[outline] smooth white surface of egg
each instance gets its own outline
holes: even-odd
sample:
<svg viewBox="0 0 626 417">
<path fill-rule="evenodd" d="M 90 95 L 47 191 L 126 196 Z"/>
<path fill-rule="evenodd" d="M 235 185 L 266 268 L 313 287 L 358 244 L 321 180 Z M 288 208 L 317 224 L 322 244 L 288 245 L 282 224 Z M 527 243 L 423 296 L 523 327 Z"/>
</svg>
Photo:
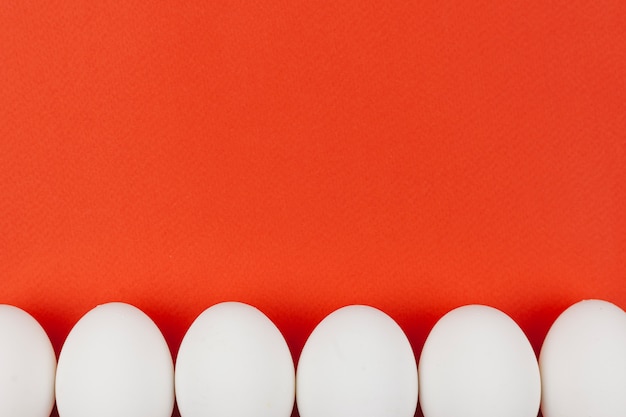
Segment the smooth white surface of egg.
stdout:
<svg viewBox="0 0 626 417">
<path fill-rule="evenodd" d="M 381 311 L 370 306 L 354 305 L 336 310 L 319 323 L 306 342 L 298 363 L 296 381 L 296 399 L 300 417 L 412 417 L 416 410 L 418 394 L 417 368 L 414 354 L 406 335 L 393 319 Z"/>
<path fill-rule="evenodd" d="M 538 364 L 533 350 L 527 338 L 519 326 L 506 314 L 494 308 L 481 305 L 469 305 L 452 310 L 438 321 L 427 337 L 419 362 L 420 402 L 425 417 L 536 417 L 539 409 L 541 391 Z"/>
<path fill-rule="evenodd" d="M 614 304 L 599 300 L 587 300 L 574 304 L 562 313 L 552 325 L 544 341 L 540 355 L 540 363 L 543 391 L 541 409 L 544 417 L 626 417 L 626 313 Z"/>
<path fill-rule="evenodd" d="M 175 383 L 178 406 L 182 417 L 220 416 L 237 417 L 289 417 L 293 409 L 295 390 L 295 373 L 293 359 L 283 336 L 269 318 L 256 308 L 240 302 L 225 302 L 210 307 L 197 317 L 184 336 L 177 357 L 175 372 Z"/>
<path fill-rule="evenodd" d="M 56 362 L 56 357 L 50 341 L 44 330 L 34 318 L 24 311 L 16 307 L 8 305 L 0 305 L 0 416 L 31 417 L 49 417 L 54 404 L 54 389 Z"/>
<path fill-rule="evenodd" d="M 56 379 L 56 398 L 59 417 L 170 417 L 173 409 L 174 395 L 173 361 L 168 347 L 160 331 L 152 320 L 138 308 L 124 303 L 110 303 L 97 306 L 78 321 L 69 334 L 62 348 L 59 358 Z"/>
</svg>

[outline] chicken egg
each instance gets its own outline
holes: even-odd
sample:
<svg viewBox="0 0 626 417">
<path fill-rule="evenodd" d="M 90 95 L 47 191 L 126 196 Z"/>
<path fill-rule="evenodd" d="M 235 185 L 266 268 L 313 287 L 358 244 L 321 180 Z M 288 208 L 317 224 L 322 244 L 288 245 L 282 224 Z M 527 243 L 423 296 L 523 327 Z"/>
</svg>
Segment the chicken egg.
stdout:
<svg viewBox="0 0 626 417">
<path fill-rule="evenodd" d="M 539 369 L 533 349 L 520 327 L 506 314 L 494 308 L 481 305 L 468 305 L 450 311 L 439 320 L 429 334 L 422 351 L 419 364 L 420 401 L 424 417 L 536 417 L 539 409 L 541 391 Z"/>
<path fill-rule="evenodd" d="M 296 387 L 296 402 L 301 417 L 344 417 L 348 416 L 371 417 L 413 417 L 416 409 L 418 394 L 417 368 L 414 354 L 406 335 L 393 319 L 380 310 L 365 305 L 352 305 L 336 310 L 321 321 L 309 337 L 303 349 L 297 366 Z"/>
<path fill-rule="evenodd" d="M 626 313 L 614 304 L 599 300 L 586 300 L 572 305 L 562 313 L 552 325 L 544 341 L 539 358 L 543 389 L 541 409 L 544 417 L 626 417 Z"/>
<path fill-rule="evenodd" d="M 176 395 L 181 417 L 225 416 L 234 417 L 290 417 L 293 408 L 295 392 L 295 374 L 293 360 L 285 339 L 271 320 L 255 307 L 239 302 L 225 302 L 210 307 L 197 317 L 185 334 L 178 353 L 175 370 L 175 381 Z"/>
<path fill-rule="evenodd" d="M 41 417 L 49 417 L 54 404 L 54 388 L 56 364 L 56 357 L 50 341 L 45 331 L 31 315 L 19 308 L 9 305 L 0 305 L 0 416 Z"/>
<path fill-rule="evenodd" d="M 96 307 L 83 316 L 73 327 L 62 348 L 59 358 L 56 379 L 56 398 L 59 417 L 137 417 L 141 416 L 160 417 L 170 417 L 173 411 L 174 399 L 174 386 L 173 363 L 169 349 L 160 331 L 152 320 L 138 308 L 125 303 L 108 303 Z"/>
</svg>

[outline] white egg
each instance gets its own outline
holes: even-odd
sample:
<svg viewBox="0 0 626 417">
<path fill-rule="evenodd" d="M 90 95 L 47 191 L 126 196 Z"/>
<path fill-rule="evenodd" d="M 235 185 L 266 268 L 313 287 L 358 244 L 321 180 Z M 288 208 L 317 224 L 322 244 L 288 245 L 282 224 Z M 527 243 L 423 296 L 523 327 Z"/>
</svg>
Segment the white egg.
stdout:
<svg viewBox="0 0 626 417">
<path fill-rule="evenodd" d="M 54 385 L 56 365 L 56 358 L 53 348 L 45 331 L 33 317 L 24 311 L 16 307 L 8 305 L 0 305 L 0 416 L 41 417 L 49 417 L 54 404 Z"/>
<path fill-rule="evenodd" d="M 506 314 L 494 308 L 480 305 L 469 305 L 452 310 L 440 319 L 427 337 L 419 362 L 420 402 L 424 417 L 536 417 L 539 409 L 541 391 L 539 370 L 536 358 L 528 339 L 518 325 Z"/>
<path fill-rule="evenodd" d="M 173 362 L 169 349 L 160 331 L 152 320 L 138 308 L 122 303 L 109 303 L 95 307 L 79 320 L 69 334 L 62 348 L 59 359 L 56 378 L 56 400 L 60 417 L 170 417 L 173 411 L 174 397 Z"/>
<path fill-rule="evenodd" d="M 369 306 L 355 305 L 341 308 L 327 316 L 314 330 L 306 342 L 297 367 L 296 386 L 296 396 L 297 406 L 301 417 L 412 417 L 416 410 L 418 394 L 417 368 L 414 354 L 406 335 L 394 320 L 381 311 Z"/>
<path fill-rule="evenodd" d="M 295 373 L 293 360 L 286 342 L 279 330 L 261 311 L 249 305 L 237 302 L 225 302 L 210 307 L 197 317 L 184 336 L 177 358 L 175 372 L 176 395 L 181 417 L 222 416 L 235 417 L 288 417 L 292 414 L 295 392 Z"/>
<path fill-rule="evenodd" d="M 543 389 L 541 409 L 544 417 L 626 417 L 626 313 L 618 307 L 606 301 L 594 300 L 586 300 L 575 304 L 563 312 L 552 325 L 544 341 L 540 355 L 540 365 Z"/>
</svg>

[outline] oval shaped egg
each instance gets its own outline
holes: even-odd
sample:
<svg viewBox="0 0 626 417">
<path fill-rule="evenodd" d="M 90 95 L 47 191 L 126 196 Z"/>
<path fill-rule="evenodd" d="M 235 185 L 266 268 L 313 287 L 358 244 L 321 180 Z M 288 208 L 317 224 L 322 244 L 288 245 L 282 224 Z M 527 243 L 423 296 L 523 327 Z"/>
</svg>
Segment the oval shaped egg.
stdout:
<svg viewBox="0 0 626 417">
<path fill-rule="evenodd" d="M 614 417 L 626 417 L 626 313 L 614 304 L 599 300 L 587 300 L 574 304 L 563 312 L 552 325 L 544 341 L 539 358 L 543 388 L 541 409 L 544 417 L 586 417 L 591 416 Z"/>
<path fill-rule="evenodd" d="M 177 358 L 175 372 L 176 397 L 181 417 L 222 416 L 239 417 L 289 417 L 293 409 L 295 390 L 295 373 L 293 360 L 286 342 L 279 330 L 261 311 L 249 305 L 237 302 L 225 302 L 210 307 L 197 317 L 184 336 Z"/>
<path fill-rule="evenodd" d="M 124 303 L 108 303 L 96 307 L 83 316 L 71 330 L 62 348 L 59 358 L 56 379 L 56 398 L 59 417 L 137 417 L 141 416 L 160 417 L 170 417 L 173 411 L 174 395 L 173 361 L 168 347 L 160 331 L 152 320 L 138 308 Z"/>
<path fill-rule="evenodd" d="M 8 305 L 0 305 L 0 416 L 43 417 L 49 417 L 54 404 L 54 387 L 56 364 L 56 357 L 50 341 L 45 331 L 33 317 L 19 308 Z"/>
<path fill-rule="evenodd" d="M 506 314 L 494 308 L 481 305 L 469 305 L 452 310 L 440 319 L 428 335 L 419 362 L 420 402 L 424 417 L 536 417 L 539 409 L 541 391 L 538 364 L 533 350 L 527 338 L 519 326 Z"/>
<path fill-rule="evenodd" d="M 418 394 L 417 368 L 414 354 L 406 335 L 393 319 L 381 311 L 369 306 L 353 305 L 336 310 L 321 321 L 307 340 L 298 363 L 296 381 L 296 402 L 301 417 L 344 417 L 348 416 L 371 417 L 413 417 L 416 409 Z"/>
</svg>

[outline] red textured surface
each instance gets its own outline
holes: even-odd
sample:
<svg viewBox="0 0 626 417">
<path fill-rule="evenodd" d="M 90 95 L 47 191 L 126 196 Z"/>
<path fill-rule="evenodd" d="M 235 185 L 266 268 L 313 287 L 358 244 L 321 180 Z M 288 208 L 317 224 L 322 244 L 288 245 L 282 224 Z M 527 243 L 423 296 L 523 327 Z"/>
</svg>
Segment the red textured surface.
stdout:
<svg viewBox="0 0 626 417">
<path fill-rule="evenodd" d="M 308 334 L 325 315 L 345 304 L 366 303 L 388 312 L 406 330 L 417 353 L 434 322 L 447 311 L 462 304 L 483 303 L 500 308 L 518 321 L 537 350 L 551 322 L 569 305 L 584 298 L 603 298 L 626 308 L 626 3 L 620 0 L 538 2 L 397 2 L 352 1 L 303 4 L 284 2 L 165 2 L 64 0 L 45 2 L 6 2 L 0 6 L 0 302 L 17 305 L 33 314 L 48 332 L 57 351 L 74 323 L 96 304 L 116 300 L 137 304 L 158 323 L 175 354 L 187 327 L 202 310 L 218 301 L 237 300 L 255 304 L 277 323 L 297 356 Z"/>
</svg>

